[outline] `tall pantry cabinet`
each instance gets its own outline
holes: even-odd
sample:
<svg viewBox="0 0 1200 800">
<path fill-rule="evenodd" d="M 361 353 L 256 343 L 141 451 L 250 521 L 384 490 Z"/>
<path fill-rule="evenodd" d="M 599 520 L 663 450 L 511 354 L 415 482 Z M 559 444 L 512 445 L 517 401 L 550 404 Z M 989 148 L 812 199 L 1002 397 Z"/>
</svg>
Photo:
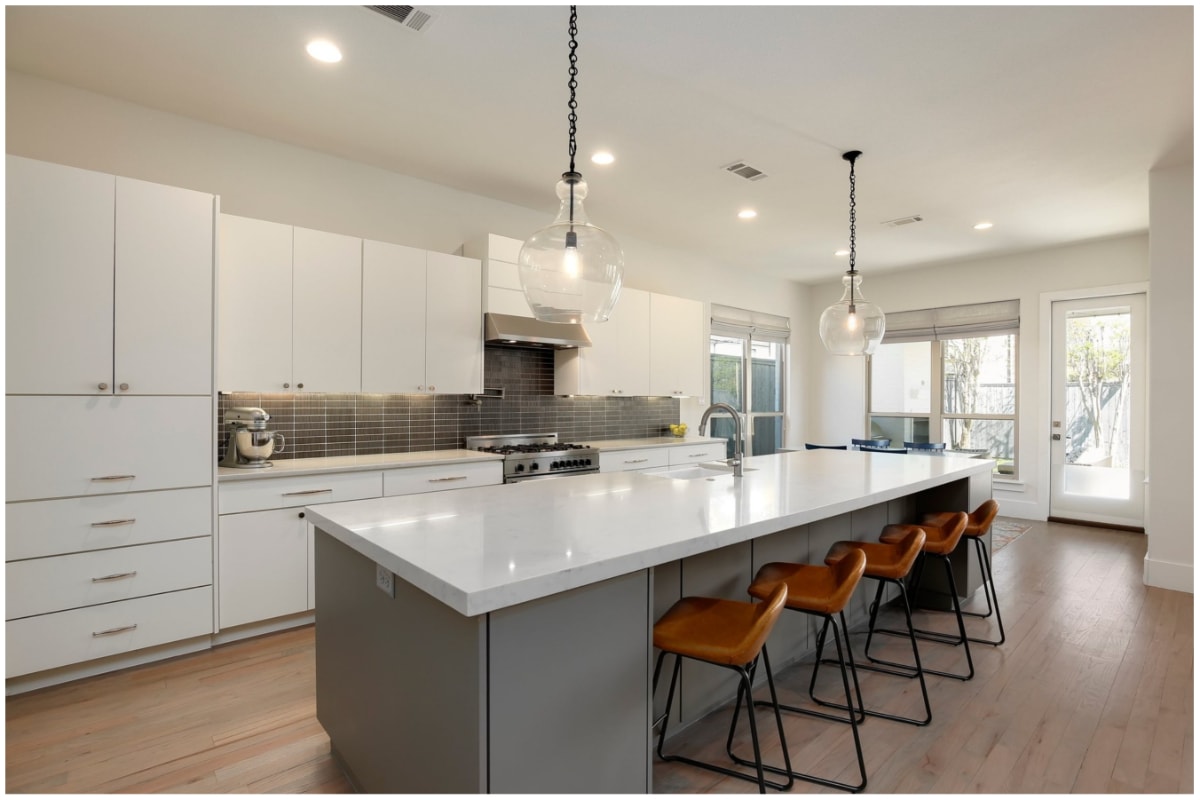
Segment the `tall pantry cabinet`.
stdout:
<svg viewBox="0 0 1200 800">
<path fill-rule="evenodd" d="M 6 182 L 6 677 L 13 678 L 108 658 L 79 671 L 81 675 L 113 668 L 113 656 L 203 636 L 204 647 L 213 629 L 212 601 L 214 224 L 217 200 L 212 195 L 8 155 Z"/>
</svg>

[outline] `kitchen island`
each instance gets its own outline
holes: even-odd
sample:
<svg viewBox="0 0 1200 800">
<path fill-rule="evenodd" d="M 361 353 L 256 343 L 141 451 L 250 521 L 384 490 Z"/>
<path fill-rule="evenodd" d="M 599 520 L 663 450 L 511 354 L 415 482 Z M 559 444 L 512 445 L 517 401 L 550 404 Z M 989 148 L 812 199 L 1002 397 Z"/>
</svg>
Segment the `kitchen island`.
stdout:
<svg viewBox="0 0 1200 800">
<path fill-rule="evenodd" d="M 756 567 L 769 560 L 820 561 L 829 545 L 838 538 L 875 539 L 883 524 L 916 520 L 926 510 L 968 510 L 991 495 L 991 460 L 902 457 L 853 451 L 807 451 L 747 459 L 744 478 L 722 473 L 688 479 L 633 473 L 611 473 L 311 507 L 310 518 L 317 527 L 317 710 L 336 754 L 359 789 L 374 792 L 648 792 L 651 787 L 651 629 L 655 618 L 683 593 L 743 598 Z M 685 725 L 731 697 L 729 681 L 701 670 L 685 671 L 678 714 Z M 778 664 L 794 660 L 812 647 L 812 633 L 803 619 L 780 623 L 770 642 Z"/>
</svg>

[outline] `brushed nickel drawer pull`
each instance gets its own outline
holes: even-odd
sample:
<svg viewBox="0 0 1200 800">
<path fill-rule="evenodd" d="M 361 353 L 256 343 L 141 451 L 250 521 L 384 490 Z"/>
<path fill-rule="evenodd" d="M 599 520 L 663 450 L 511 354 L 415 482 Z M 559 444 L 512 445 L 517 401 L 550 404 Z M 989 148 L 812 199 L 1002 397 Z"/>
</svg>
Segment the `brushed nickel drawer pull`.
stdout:
<svg viewBox="0 0 1200 800">
<path fill-rule="evenodd" d="M 136 476 L 132 474 L 126 474 L 122 475 L 112 475 L 95 477 L 91 478 L 91 482 L 106 482 L 128 480 L 133 480 Z"/>
<path fill-rule="evenodd" d="M 317 489 L 289 492 L 283 493 L 283 496 L 299 496 L 332 493 L 334 489 L 328 488 L 324 489 Z"/>
<path fill-rule="evenodd" d="M 118 519 L 91 523 L 90 527 L 110 527 L 134 524 L 136 522 L 136 518 L 130 518 L 126 519 Z"/>
<path fill-rule="evenodd" d="M 453 481 L 466 480 L 468 476 L 449 476 L 451 477 L 446 477 L 427 479 L 429 483 L 430 482 L 446 482 Z"/>
<path fill-rule="evenodd" d="M 133 624 L 92 633 L 92 637 L 95 638 L 113 635 L 129 631 L 134 630 L 138 627 L 137 623 Z"/>
<path fill-rule="evenodd" d="M 128 572 L 111 574 L 106 576 L 92 578 L 90 582 L 95 583 L 108 582 L 132 578 L 138 574 L 136 570 Z"/>
<path fill-rule="evenodd" d="M 622 463 L 630 464 L 645 463 L 650 459 L 644 458 L 641 459 L 627 460 Z"/>
<path fill-rule="evenodd" d="M 708 457 L 708 453 L 696 453 L 691 455 L 690 453 L 689 458 L 704 458 Z"/>
</svg>

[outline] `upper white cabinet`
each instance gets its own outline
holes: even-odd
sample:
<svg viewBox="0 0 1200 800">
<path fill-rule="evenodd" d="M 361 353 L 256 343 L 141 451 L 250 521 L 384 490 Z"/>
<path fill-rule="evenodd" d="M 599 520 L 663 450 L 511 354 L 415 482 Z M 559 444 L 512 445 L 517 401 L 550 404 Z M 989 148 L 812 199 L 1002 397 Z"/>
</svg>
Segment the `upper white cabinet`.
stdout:
<svg viewBox="0 0 1200 800">
<path fill-rule="evenodd" d="M 586 326 L 593 347 L 555 351 L 555 394 L 626 396 L 642 396 L 650 394 L 649 377 L 650 296 L 648 292 L 623 287 L 618 302 L 608 322 Z"/>
<path fill-rule="evenodd" d="M 359 392 L 361 383 L 361 335 L 362 291 L 361 282 L 362 240 L 348 236 L 296 227 L 293 240 L 292 371 L 293 382 L 298 390 L 321 392 Z"/>
<path fill-rule="evenodd" d="M 16 157 L 7 156 L 6 250 L 7 392 L 13 394 L 205 395 L 212 391 L 212 286 L 214 195 Z"/>
<path fill-rule="evenodd" d="M 487 234 L 465 242 L 463 251 L 465 256 L 480 260 L 482 264 L 482 289 L 483 311 L 525 317 L 533 316 L 520 283 L 518 268 L 518 260 L 523 241 L 493 234 Z"/>
<path fill-rule="evenodd" d="M 356 392 L 360 391 L 361 304 L 361 239 L 225 214 L 221 215 L 220 246 L 218 388 L 222 390 Z"/>
<path fill-rule="evenodd" d="M 362 338 L 362 391 L 367 392 L 394 393 L 441 393 L 462 394 L 482 392 L 482 312 L 480 294 L 480 264 L 477 260 L 369 240 L 364 242 L 363 257 Z"/>
<path fill-rule="evenodd" d="M 654 293 L 650 295 L 650 352 L 649 393 L 654 395 L 676 396 L 701 396 L 703 392 L 704 324 L 702 302 Z"/>
</svg>

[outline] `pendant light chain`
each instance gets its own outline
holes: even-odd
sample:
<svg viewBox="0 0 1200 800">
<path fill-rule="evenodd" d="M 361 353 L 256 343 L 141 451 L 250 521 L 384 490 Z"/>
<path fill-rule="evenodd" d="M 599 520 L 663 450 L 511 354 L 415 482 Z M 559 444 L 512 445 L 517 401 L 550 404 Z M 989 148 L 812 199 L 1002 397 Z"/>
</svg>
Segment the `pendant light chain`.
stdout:
<svg viewBox="0 0 1200 800">
<path fill-rule="evenodd" d="M 569 76 L 568 87 L 570 91 L 570 98 L 568 103 L 569 113 L 569 144 L 570 172 L 575 173 L 577 109 L 576 90 L 578 85 L 577 78 L 578 72 L 576 51 L 578 46 L 576 38 L 578 33 L 577 20 L 577 7 L 573 5 L 570 7 L 569 30 Z"/>
<path fill-rule="evenodd" d="M 849 196 L 850 202 L 849 208 L 850 234 L 849 242 L 850 248 L 849 258 L 850 270 L 853 273 L 856 269 L 856 182 L 854 163 L 854 157 L 850 159 L 850 175 L 849 179 L 850 187 L 850 192 Z"/>
</svg>

